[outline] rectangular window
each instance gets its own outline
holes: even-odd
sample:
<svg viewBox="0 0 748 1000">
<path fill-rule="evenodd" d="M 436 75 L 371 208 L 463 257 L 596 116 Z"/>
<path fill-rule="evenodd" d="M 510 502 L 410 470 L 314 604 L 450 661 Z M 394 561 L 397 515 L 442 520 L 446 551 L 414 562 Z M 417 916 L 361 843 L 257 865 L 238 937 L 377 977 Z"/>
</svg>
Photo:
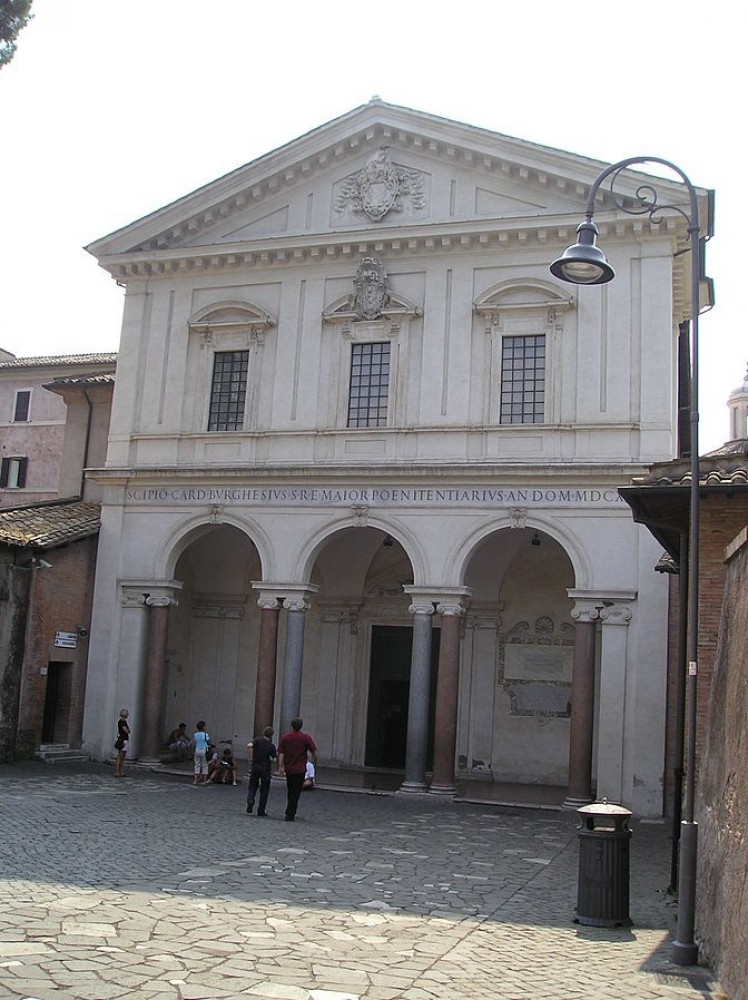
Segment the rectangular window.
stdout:
<svg viewBox="0 0 748 1000">
<path fill-rule="evenodd" d="M 25 487 L 28 462 L 27 457 L 8 457 L 2 459 L 0 467 L 0 488 L 17 489 Z"/>
<path fill-rule="evenodd" d="M 502 362 L 500 424 L 535 423 L 544 423 L 545 393 L 545 335 L 511 336 L 502 338 Z"/>
<path fill-rule="evenodd" d="M 243 429 L 246 397 L 249 356 L 249 351 L 228 351 L 214 354 L 214 365 L 208 427 L 208 431 L 231 431 Z"/>
<path fill-rule="evenodd" d="M 15 397 L 15 403 L 13 420 L 16 422 L 27 422 L 29 419 L 31 390 L 17 390 Z"/>
<path fill-rule="evenodd" d="M 387 425 L 387 408 L 389 388 L 390 354 L 390 342 L 385 342 L 352 345 L 352 354 L 347 427 L 382 427 Z"/>
</svg>

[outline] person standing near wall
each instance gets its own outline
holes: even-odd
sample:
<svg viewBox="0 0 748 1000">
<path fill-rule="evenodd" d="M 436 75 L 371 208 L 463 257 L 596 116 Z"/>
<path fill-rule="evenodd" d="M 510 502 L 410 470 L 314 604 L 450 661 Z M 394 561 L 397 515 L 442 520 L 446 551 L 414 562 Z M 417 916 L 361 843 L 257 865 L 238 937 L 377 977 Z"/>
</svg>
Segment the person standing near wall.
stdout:
<svg viewBox="0 0 748 1000">
<path fill-rule="evenodd" d="M 271 773 L 272 761 L 277 757 L 277 750 L 272 741 L 274 730 L 270 725 L 263 730 L 263 735 L 254 739 L 247 746 L 248 758 L 250 770 L 246 809 L 247 814 L 252 813 L 257 792 L 259 787 L 258 816 L 265 816 L 271 781 Z"/>
<path fill-rule="evenodd" d="M 193 785 L 202 784 L 206 784 L 208 779 L 207 752 L 210 740 L 209 736 L 205 730 L 205 721 L 201 720 L 196 723 L 196 731 L 193 735 L 194 755 L 194 772 Z"/>
<path fill-rule="evenodd" d="M 130 729 L 128 721 L 129 713 L 127 709 L 120 710 L 117 725 L 118 732 L 114 747 L 117 751 L 117 755 L 115 763 L 115 777 L 124 777 L 124 765 L 129 745 Z"/>
<path fill-rule="evenodd" d="M 317 761 L 317 749 L 312 737 L 302 731 L 303 719 L 295 716 L 291 721 L 291 731 L 283 735 L 278 748 L 278 774 L 286 777 L 287 793 L 287 801 L 285 815 L 285 821 L 295 821 L 299 797 L 305 780 L 307 759 L 311 759 L 316 769 Z"/>
</svg>

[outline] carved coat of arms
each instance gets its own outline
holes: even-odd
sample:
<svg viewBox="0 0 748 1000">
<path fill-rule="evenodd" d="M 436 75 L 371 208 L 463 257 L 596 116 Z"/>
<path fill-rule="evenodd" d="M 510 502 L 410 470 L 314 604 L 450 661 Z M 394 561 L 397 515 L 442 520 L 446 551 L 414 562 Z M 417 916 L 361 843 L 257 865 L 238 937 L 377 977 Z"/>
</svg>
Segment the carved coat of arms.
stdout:
<svg viewBox="0 0 748 1000">
<path fill-rule="evenodd" d="M 359 319 L 373 320 L 379 317 L 387 304 L 389 295 L 388 282 L 383 263 L 376 257 L 364 257 L 354 279 L 354 310 Z"/>
<path fill-rule="evenodd" d="M 373 221 L 378 222 L 390 211 L 403 211 L 406 199 L 412 208 L 417 209 L 424 207 L 423 178 L 420 172 L 394 164 L 387 147 L 380 147 L 369 159 L 362 169 L 344 180 L 336 204 L 338 212 L 348 208 L 355 214 L 365 214 Z"/>
</svg>

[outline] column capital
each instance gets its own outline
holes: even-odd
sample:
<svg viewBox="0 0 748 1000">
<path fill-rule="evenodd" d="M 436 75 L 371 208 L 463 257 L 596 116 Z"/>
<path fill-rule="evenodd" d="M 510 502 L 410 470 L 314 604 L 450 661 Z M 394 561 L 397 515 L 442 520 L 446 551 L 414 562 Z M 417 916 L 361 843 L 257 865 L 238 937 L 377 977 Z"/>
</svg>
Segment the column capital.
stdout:
<svg viewBox="0 0 748 1000">
<path fill-rule="evenodd" d="M 605 625 L 616 626 L 626 626 L 630 623 L 632 616 L 632 612 L 630 608 L 620 605 L 614 605 L 600 609 L 600 619 Z"/>
<path fill-rule="evenodd" d="M 410 614 L 416 613 L 415 608 L 422 613 L 434 614 L 434 609 L 440 613 L 455 614 L 464 613 L 464 602 L 472 596 L 472 590 L 467 587 L 422 587 L 414 585 L 403 585 L 403 591 L 411 597 Z M 441 611 L 442 606 L 450 609 L 455 608 L 460 610 Z"/>
<path fill-rule="evenodd" d="M 146 596 L 145 603 L 147 607 L 155 608 L 156 607 L 167 607 L 176 606 L 178 602 L 177 598 L 172 594 L 159 591 L 160 592 L 151 593 Z"/>
<path fill-rule="evenodd" d="M 444 617 L 450 616 L 459 617 L 465 615 L 465 609 L 460 600 L 450 602 L 447 599 L 437 603 L 436 612 Z"/>
<path fill-rule="evenodd" d="M 179 580 L 164 580 L 158 581 L 142 579 L 121 580 L 120 587 L 121 606 L 130 608 L 150 606 L 154 606 L 159 599 L 167 597 L 172 599 L 172 603 L 177 603 L 175 594 L 182 589 L 183 585 Z"/>
<path fill-rule="evenodd" d="M 581 601 L 577 601 L 570 613 L 573 620 L 578 623 L 590 623 L 599 620 L 599 608 L 590 602 Z"/>
<path fill-rule="evenodd" d="M 257 600 L 257 604 L 261 610 L 279 610 L 281 606 L 279 597 L 274 594 L 261 593 Z"/>
<path fill-rule="evenodd" d="M 272 610 L 281 606 L 288 610 L 308 610 L 311 596 L 319 591 L 319 587 L 311 583 L 301 584 L 278 583 L 265 581 L 251 581 L 252 588 L 259 592 L 257 601 L 259 608 Z"/>
<path fill-rule="evenodd" d="M 121 589 L 121 606 L 127 608 L 141 608 L 145 607 L 146 595 L 142 588 L 135 587 L 123 586 Z"/>
<path fill-rule="evenodd" d="M 310 608 L 310 603 L 306 594 L 296 594 L 283 599 L 283 609 L 290 611 L 302 611 L 307 612 Z"/>
<path fill-rule="evenodd" d="M 411 615 L 417 615 L 419 614 L 432 616 L 435 612 L 434 603 L 422 602 L 414 603 L 416 602 L 410 604 L 408 610 Z"/>
</svg>

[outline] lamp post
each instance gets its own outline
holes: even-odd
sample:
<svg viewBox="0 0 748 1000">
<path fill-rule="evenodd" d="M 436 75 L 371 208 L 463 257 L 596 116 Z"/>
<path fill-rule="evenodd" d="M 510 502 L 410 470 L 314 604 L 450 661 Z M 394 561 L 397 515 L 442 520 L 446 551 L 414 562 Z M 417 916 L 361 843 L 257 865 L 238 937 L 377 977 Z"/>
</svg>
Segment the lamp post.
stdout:
<svg viewBox="0 0 748 1000">
<path fill-rule="evenodd" d="M 596 243 L 599 231 L 593 220 L 595 200 L 602 183 L 611 176 L 610 190 L 617 208 L 629 215 L 648 215 L 655 223 L 659 222 L 661 213 L 668 211 L 678 213 L 687 221 L 691 256 L 691 387 L 690 410 L 690 485 L 687 631 L 687 730 L 685 807 L 680 829 L 680 859 L 678 883 L 678 914 L 676 936 L 673 947 L 673 962 L 683 966 L 697 964 L 698 947 L 694 940 L 696 869 L 698 826 L 694 819 L 697 703 L 699 580 L 699 523 L 698 372 L 698 334 L 701 268 L 699 213 L 696 190 L 685 173 L 673 163 L 658 157 L 638 156 L 620 161 L 602 170 L 590 188 L 584 220 L 577 229 L 578 241 L 550 265 L 551 273 L 562 280 L 576 284 L 590 285 L 607 283 L 614 278 L 615 272 Z M 689 208 L 675 204 L 659 204 L 657 190 L 650 182 L 637 187 L 635 204 L 627 204 L 615 196 L 613 188 L 621 172 L 635 164 L 655 163 L 668 168 L 678 175 L 685 185 L 689 198 Z"/>
</svg>

